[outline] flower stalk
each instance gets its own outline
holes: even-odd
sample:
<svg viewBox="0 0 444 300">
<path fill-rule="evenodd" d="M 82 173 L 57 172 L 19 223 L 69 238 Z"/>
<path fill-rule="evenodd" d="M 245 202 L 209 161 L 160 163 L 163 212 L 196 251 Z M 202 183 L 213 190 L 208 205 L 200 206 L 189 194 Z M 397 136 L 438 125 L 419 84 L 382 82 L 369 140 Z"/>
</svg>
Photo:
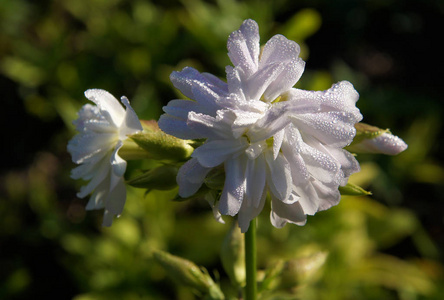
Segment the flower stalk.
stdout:
<svg viewBox="0 0 444 300">
<path fill-rule="evenodd" d="M 250 223 L 249 229 L 245 234 L 245 244 L 246 276 L 245 299 L 248 300 L 257 300 L 257 263 L 256 240 L 256 221 L 254 218 Z"/>
</svg>

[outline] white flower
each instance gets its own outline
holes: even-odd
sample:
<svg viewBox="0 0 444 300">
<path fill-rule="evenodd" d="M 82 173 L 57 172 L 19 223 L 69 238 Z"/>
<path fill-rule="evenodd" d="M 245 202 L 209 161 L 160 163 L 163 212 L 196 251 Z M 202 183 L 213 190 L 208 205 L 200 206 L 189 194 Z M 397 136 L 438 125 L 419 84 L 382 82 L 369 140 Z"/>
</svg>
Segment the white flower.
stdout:
<svg viewBox="0 0 444 300">
<path fill-rule="evenodd" d="M 239 29 L 231 34 L 228 40 L 228 54 L 234 66 L 227 66 L 227 83 L 209 74 L 202 74 L 191 68 L 172 73 L 171 79 L 175 87 L 181 90 L 183 94 L 194 101 L 184 100 L 170 101 L 159 121 L 159 127 L 167 133 L 183 139 L 206 139 L 205 143 L 194 151 L 193 158 L 183 165 L 178 174 L 179 193 L 183 198 L 192 195 L 199 189 L 208 173 L 215 168 L 223 168 L 225 172 L 225 184 L 216 208 L 223 215 L 237 215 L 239 224 L 244 233 L 248 228 L 249 222 L 261 212 L 268 192 L 271 199 L 271 221 L 274 226 L 282 228 L 287 222 L 302 225 L 306 223 L 306 215 L 311 215 L 337 204 L 340 198 L 338 185 L 345 185 L 350 175 L 360 169 L 353 155 L 342 149 L 351 142 L 356 132 L 354 124 L 363 118 L 355 105 L 359 96 L 350 83 L 345 81 L 335 84 L 331 89 L 320 92 L 308 91 L 292 88 L 303 72 L 305 63 L 298 57 L 300 50 L 298 44 L 280 35 L 271 38 L 260 51 L 258 26 L 253 20 L 246 20 Z"/>
<path fill-rule="evenodd" d="M 68 150 L 72 156 L 73 162 L 81 165 L 72 170 L 71 178 L 89 180 L 88 184 L 82 187 L 77 196 L 83 198 L 92 193 L 86 208 L 88 210 L 104 208 L 103 226 L 111 226 L 114 215 L 120 215 L 126 200 L 126 190 L 123 176 L 125 172 L 127 163 L 119 156 L 118 152 L 127 136 L 142 130 L 140 122 L 126 97 L 121 98 L 122 103 L 126 106 L 126 111 L 114 96 L 104 90 L 96 89 L 90 89 L 84 93 L 87 98 L 96 104 L 96 106 L 88 104 L 84 105 L 78 114 L 79 118 L 73 122 L 79 132 L 68 144 Z"/>
</svg>

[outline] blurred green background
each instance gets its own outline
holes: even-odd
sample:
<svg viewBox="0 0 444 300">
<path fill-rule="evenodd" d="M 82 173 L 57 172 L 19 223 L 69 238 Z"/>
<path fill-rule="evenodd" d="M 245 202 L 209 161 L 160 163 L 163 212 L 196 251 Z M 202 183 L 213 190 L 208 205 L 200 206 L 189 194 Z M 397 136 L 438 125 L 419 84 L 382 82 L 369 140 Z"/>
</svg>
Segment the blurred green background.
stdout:
<svg viewBox="0 0 444 300">
<path fill-rule="evenodd" d="M 326 254 L 325 263 L 309 276 L 293 276 L 290 263 L 287 278 L 280 283 L 281 292 L 270 291 L 263 296 L 273 299 L 444 299 L 443 262 L 444 236 L 443 200 L 444 175 L 442 138 L 443 104 L 439 89 L 442 85 L 442 35 L 444 4 L 439 0 L 307 1 L 235 1 L 167 0 L 161 1 L 99 0 L 0 0 L 0 84 L 2 95 L 3 156 L 0 175 L 0 299 L 199 299 L 188 288 L 174 283 L 150 255 L 152 249 L 161 249 L 203 265 L 225 290 L 229 290 L 228 280 L 219 260 L 220 246 L 232 220 L 226 217 L 226 226 L 215 222 L 205 201 L 173 202 L 175 192 L 154 192 L 144 195 L 144 191 L 128 188 L 128 200 L 122 216 L 109 228 L 101 228 L 102 211 L 84 212 L 85 201 L 74 196 L 81 183 L 68 178 L 73 165 L 66 150 L 67 141 L 75 134 L 72 124 L 78 109 L 87 102 L 82 93 L 89 88 L 104 88 L 116 96 L 127 95 L 141 119 L 157 119 L 164 104 L 179 96 L 168 80 L 170 72 L 188 65 L 224 78 L 224 67 L 229 63 L 225 42 L 230 32 L 237 30 L 244 19 L 252 18 L 258 21 L 263 44 L 274 34 L 280 33 L 301 44 L 306 70 L 297 87 L 318 90 L 326 89 L 339 80 L 350 80 L 361 95 L 358 105 L 367 123 L 390 129 L 409 144 L 408 150 L 398 156 L 358 155 L 363 171 L 350 179 L 374 193 L 372 197 L 344 197 L 338 206 L 309 218 L 306 227 L 288 225 L 282 229 L 271 228 L 266 210 L 260 215 L 258 231 L 258 258 L 261 271 L 273 267 L 280 258 L 298 262 Z M 129 164 L 129 170 L 137 170 L 138 164 Z"/>
</svg>

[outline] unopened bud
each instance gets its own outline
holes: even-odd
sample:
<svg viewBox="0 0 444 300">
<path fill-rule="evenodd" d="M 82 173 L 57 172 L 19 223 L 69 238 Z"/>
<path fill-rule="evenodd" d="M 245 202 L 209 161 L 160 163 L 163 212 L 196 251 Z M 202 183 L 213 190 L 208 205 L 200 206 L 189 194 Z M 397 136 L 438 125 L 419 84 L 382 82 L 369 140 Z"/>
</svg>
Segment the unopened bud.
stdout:
<svg viewBox="0 0 444 300">
<path fill-rule="evenodd" d="M 129 136 L 135 143 L 149 154 L 151 158 L 156 159 L 172 161 L 183 161 L 190 157 L 190 156 L 195 149 L 190 145 L 191 141 L 182 140 L 167 134 L 160 130 L 156 121 L 142 121 L 143 131 Z"/>
<path fill-rule="evenodd" d="M 380 153 L 390 155 L 395 155 L 407 149 L 408 145 L 400 138 L 390 133 L 388 129 L 384 130 L 377 127 L 373 126 L 363 123 L 356 123 L 355 127 L 357 131 L 356 135 L 351 145 L 346 148 L 351 152 L 364 153 Z"/>
<path fill-rule="evenodd" d="M 175 256 L 163 251 L 155 250 L 153 254 L 154 259 L 164 268 L 168 275 L 179 283 L 187 286 L 195 290 L 204 295 L 206 299 L 223 300 L 224 296 L 219 287 L 211 278 L 207 272 L 207 271 L 188 260 Z"/>
<path fill-rule="evenodd" d="M 221 261 L 224 268 L 231 281 L 235 286 L 240 287 L 244 286 L 246 278 L 245 265 L 245 248 L 244 239 L 237 222 L 233 222 L 233 223 L 223 242 L 221 250 Z"/>
</svg>

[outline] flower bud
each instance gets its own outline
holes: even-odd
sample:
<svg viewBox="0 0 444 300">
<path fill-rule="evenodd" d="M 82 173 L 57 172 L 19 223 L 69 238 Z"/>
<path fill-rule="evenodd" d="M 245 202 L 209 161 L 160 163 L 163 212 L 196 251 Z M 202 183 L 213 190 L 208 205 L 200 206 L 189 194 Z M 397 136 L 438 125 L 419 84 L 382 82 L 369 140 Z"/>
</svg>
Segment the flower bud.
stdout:
<svg viewBox="0 0 444 300">
<path fill-rule="evenodd" d="M 398 137 L 394 135 L 392 135 L 388 129 L 384 130 L 377 127 L 373 126 L 363 123 L 356 123 L 355 127 L 357 131 L 356 135 L 351 145 L 347 147 L 348 152 L 349 151 L 360 153 L 380 153 L 390 155 L 395 155 L 407 149 L 408 145 L 404 141 Z"/>
<path fill-rule="evenodd" d="M 172 136 L 165 133 L 159 129 L 156 121 L 142 121 L 143 131 L 129 136 L 139 147 L 146 151 L 151 158 L 156 159 L 172 161 L 182 161 L 189 158 L 194 149 L 190 144 L 191 141 L 183 140 Z"/>
<path fill-rule="evenodd" d="M 233 285 L 240 287 L 244 286 L 246 278 L 245 267 L 245 248 L 244 239 L 239 227 L 237 226 L 237 222 L 233 222 L 232 226 L 227 234 L 224 239 L 221 250 L 221 258 L 222 264 Z"/>
<path fill-rule="evenodd" d="M 205 299 L 224 299 L 224 296 L 219 287 L 211 278 L 205 269 L 199 267 L 191 261 L 175 256 L 163 251 L 155 250 L 153 254 L 154 259 L 164 268 L 168 275 L 181 284 L 183 284 L 197 291 L 206 296 Z"/>
<path fill-rule="evenodd" d="M 177 186 L 176 179 L 177 171 L 177 167 L 168 165 L 162 165 L 158 167 L 147 171 L 142 174 L 132 178 L 126 182 L 128 184 L 134 187 L 139 188 L 151 189 L 162 190 L 168 190 L 172 189 Z"/>
<path fill-rule="evenodd" d="M 300 258 L 290 260 L 286 262 L 283 270 L 281 276 L 281 288 L 292 288 L 299 287 L 308 281 L 314 278 L 319 269 L 323 266 L 326 260 L 327 256 L 327 252 L 317 252 L 312 255 Z"/>
</svg>

